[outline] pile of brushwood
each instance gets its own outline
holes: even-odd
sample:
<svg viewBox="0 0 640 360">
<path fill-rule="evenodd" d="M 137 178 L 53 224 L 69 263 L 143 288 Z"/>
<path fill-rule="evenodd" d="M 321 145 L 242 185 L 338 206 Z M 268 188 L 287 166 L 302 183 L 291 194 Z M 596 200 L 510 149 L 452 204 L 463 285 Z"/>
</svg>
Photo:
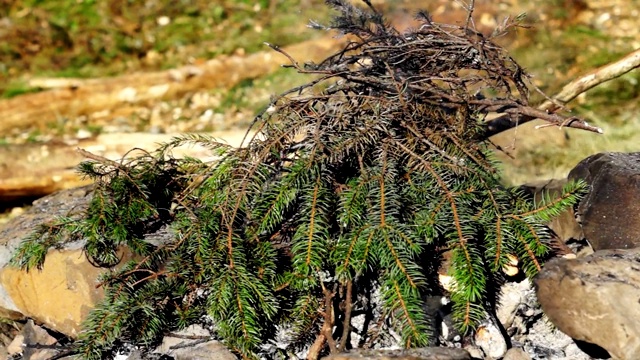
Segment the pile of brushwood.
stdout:
<svg viewBox="0 0 640 360">
<path fill-rule="evenodd" d="M 99 266 L 112 267 L 120 262 L 118 250 L 125 244 L 138 259 L 116 267 L 101 279 L 107 297 L 93 310 L 74 349 L 85 359 L 102 359 L 122 341 L 150 347 L 167 332 L 209 319 L 218 337 L 233 351 L 247 358 L 266 356 L 267 346 L 284 333 L 289 340 L 282 352 L 306 350 L 310 358 L 351 348 L 356 334 L 351 320 L 357 315 L 366 314 L 365 328 L 359 330 L 358 346 L 373 347 L 384 332 L 397 334 L 402 346 L 415 347 L 430 344 L 430 321 L 424 309 L 426 297 L 443 293 L 436 274 L 445 252 L 451 259 L 449 272 L 455 281 L 449 293 L 455 321 L 462 332 L 469 332 L 492 312 L 503 266 L 516 256 L 528 277 L 535 274 L 550 251 L 550 233 L 544 224 L 577 201 L 585 186 L 569 183 L 561 197 L 535 205 L 517 190 L 503 186 L 487 142 L 486 115 L 493 112 L 516 120 L 520 116 L 540 116 L 558 125 L 580 120 L 539 112 L 528 104 L 529 84 L 527 74 L 492 38 L 475 32 L 471 12 L 462 26 L 435 23 L 427 13 L 418 13 L 419 27 L 402 33 L 392 28 L 366 0 L 361 8 L 345 0 L 328 0 L 338 13 L 328 28 L 315 23 L 311 26 L 341 32 L 351 40 L 342 50 L 317 64 L 290 63 L 299 72 L 315 75 L 309 83 L 274 98 L 269 107 L 256 117 L 242 147 L 234 148 L 204 136 L 185 134 L 155 152 L 117 162 L 96 158 L 81 165 L 80 171 L 96 181 L 93 200 L 82 216 L 63 217 L 43 226 L 21 244 L 12 263 L 30 270 L 42 265 L 47 249 L 84 238 L 86 255 Z M 194 142 L 210 147 L 216 157 L 213 162 L 172 158 L 171 148 Z M 176 237 L 168 243 L 145 242 L 145 235 L 164 227 L 171 228 Z M 519 18 L 507 19 L 493 35 L 498 36 L 518 25 Z"/>
</svg>

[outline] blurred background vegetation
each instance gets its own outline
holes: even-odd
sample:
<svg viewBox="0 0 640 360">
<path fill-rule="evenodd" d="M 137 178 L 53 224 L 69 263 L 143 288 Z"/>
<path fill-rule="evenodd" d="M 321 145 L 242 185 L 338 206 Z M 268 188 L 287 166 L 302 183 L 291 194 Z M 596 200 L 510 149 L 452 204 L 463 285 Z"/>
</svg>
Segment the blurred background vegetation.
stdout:
<svg viewBox="0 0 640 360">
<path fill-rule="evenodd" d="M 44 77 L 100 78 L 138 72 L 163 70 L 187 64 L 197 64 L 220 55 L 244 56 L 259 51 L 268 51 L 263 42 L 287 45 L 326 36 L 323 32 L 306 28 L 309 19 L 327 23 L 331 11 L 318 0 L 61 0 L 0 0 L 0 95 L 6 99 L 44 90 L 29 86 L 29 79 Z M 476 0 L 475 20 L 478 29 L 487 34 L 506 16 L 527 12 L 527 21 L 532 27 L 499 39 L 499 43 L 511 51 L 514 58 L 534 76 L 534 83 L 548 95 L 554 95 L 569 81 L 597 67 L 616 60 L 640 46 L 640 30 L 637 26 L 640 5 L 637 1 L 611 0 Z M 578 161 L 591 154 L 602 151 L 640 151 L 640 118 L 638 107 L 640 71 L 636 70 L 584 94 L 569 105 L 569 109 L 605 130 L 604 136 L 573 130 L 552 128 L 536 130 L 527 125 L 494 139 L 508 151 L 499 155 L 504 161 L 505 183 L 516 184 L 541 179 L 564 177 Z M 235 129 L 242 131 L 254 113 L 269 101 L 269 96 L 310 80 L 292 70 L 282 69 L 262 77 L 243 81 L 230 89 L 205 89 L 204 94 L 217 100 L 209 103 L 218 120 L 194 127 L 185 117 L 202 116 L 201 112 L 167 119 L 185 124 L 178 131 L 213 131 Z M 29 129 L 19 134 L 0 134 L 0 144 L 7 145 L 28 142 L 48 142 L 85 128 L 93 134 L 104 131 L 115 121 L 128 131 L 153 131 L 150 120 L 138 112 L 123 116 L 102 118 L 93 122 L 91 115 L 80 122 L 62 117 L 46 128 Z M 465 19 L 461 1 L 439 0 L 374 1 L 400 29 L 410 26 L 412 17 L 419 8 L 429 10 L 437 22 L 459 23 Z M 166 107 L 175 109 L 194 102 L 192 93 L 189 97 L 165 101 Z M 532 91 L 532 103 L 542 102 L 543 96 Z"/>
</svg>

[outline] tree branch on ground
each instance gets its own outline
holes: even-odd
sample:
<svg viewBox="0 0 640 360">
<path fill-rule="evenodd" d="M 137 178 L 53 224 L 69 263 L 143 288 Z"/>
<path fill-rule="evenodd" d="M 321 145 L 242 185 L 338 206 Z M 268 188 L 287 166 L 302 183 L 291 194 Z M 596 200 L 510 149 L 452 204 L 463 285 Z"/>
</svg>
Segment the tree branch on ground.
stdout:
<svg viewBox="0 0 640 360">
<path fill-rule="evenodd" d="M 515 117 L 510 114 L 505 114 L 496 118 L 486 122 L 486 131 L 485 136 L 489 137 L 536 119 L 540 119 L 549 121 L 549 126 L 558 126 L 563 127 L 578 128 L 599 133 L 604 132 L 600 128 L 589 125 L 584 121 L 574 121 L 574 118 L 565 119 L 564 121 L 549 118 L 554 116 L 556 111 L 561 110 L 563 106 L 574 99 L 581 94 L 603 83 L 619 77 L 640 66 L 640 48 L 630 53 L 621 59 L 598 68 L 572 81 L 563 87 L 562 91 L 545 102 L 537 108 L 538 113 L 523 114 L 523 116 Z"/>
</svg>

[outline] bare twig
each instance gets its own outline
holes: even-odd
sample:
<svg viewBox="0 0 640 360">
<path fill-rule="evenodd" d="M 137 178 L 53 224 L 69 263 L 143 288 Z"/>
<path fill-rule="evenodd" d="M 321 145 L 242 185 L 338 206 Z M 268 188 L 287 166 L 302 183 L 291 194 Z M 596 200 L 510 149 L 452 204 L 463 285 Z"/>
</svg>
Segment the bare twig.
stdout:
<svg viewBox="0 0 640 360">
<path fill-rule="evenodd" d="M 353 284 L 352 280 L 348 280 L 346 284 L 346 291 L 344 303 L 345 304 L 343 326 L 343 330 L 338 348 L 338 351 L 344 351 L 346 347 L 351 327 L 350 323 L 351 319 L 352 307 L 352 292 Z"/>
<path fill-rule="evenodd" d="M 123 165 L 117 162 L 107 158 L 90 152 L 81 148 L 77 148 L 76 151 L 81 155 L 84 157 L 97 162 L 105 164 L 108 164 L 118 169 L 123 169 Z"/>
<path fill-rule="evenodd" d="M 324 346 L 326 339 L 324 335 L 325 334 L 320 333 L 314 342 L 309 349 L 307 357 L 307 360 L 317 360 L 321 351 Z"/>
<path fill-rule="evenodd" d="M 211 338 L 201 338 L 203 339 L 198 339 L 194 341 L 190 342 L 181 342 L 178 344 L 174 345 L 169 348 L 170 350 L 174 350 L 184 348 L 195 347 L 195 346 L 200 344 L 205 343 L 211 340 Z"/>
<path fill-rule="evenodd" d="M 68 357 L 74 356 L 78 354 L 78 351 L 74 349 L 72 350 L 67 350 L 57 354 L 46 359 L 49 360 L 55 360 L 62 359 Z"/>
<path fill-rule="evenodd" d="M 564 86 L 561 92 L 552 97 L 553 102 L 548 100 L 538 107 L 539 112 L 535 114 L 523 114 L 519 121 L 514 119 L 508 114 L 494 119 L 486 123 L 486 136 L 488 137 L 505 131 L 522 124 L 538 118 L 549 121 L 548 117 L 538 115 L 550 114 L 560 109 L 561 105 L 569 102 L 582 93 L 596 86 L 605 82 L 621 76 L 636 68 L 640 67 L 640 49 L 638 49 L 619 60 L 601 67 L 575 80 Z M 574 118 L 570 118 L 560 122 L 550 120 L 550 124 L 557 126 L 576 128 L 602 133 L 602 129 L 590 125 L 584 121 Z"/>
<path fill-rule="evenodd" d="M 172 332 L 171 332 L 166 335 L 169 337 L 176 338 L 190 340 L 203 340 L 203 339 L 207 340 L 211 340 L 213 338 L 209 335 L 190 335 L 180 334 Z"/>
<path fill-rule="evenodd" d="M 621 76 L 636 68 L 640 67 L 640 49 L 633 51 L 618 61 L 605 65 L 565 85 L 560 93 L 552 98 L 561 103 L 565 104 L 572 100 L 582 93 L 600 84 Z M 540 106 L 541 109 L 552 112 L 558 109 L 557 105 L 547 101 Z"/>
<path fill-rule="evenodd" d="M 308 351 L 307 360 L 317 360 L 324 346 L 326 342 L 330 348 L 330 352 L 333 353 L 337 350 L 336 344 L 332 334 L 334 313 L 333 306 L 333 300 L 336 291 L 336 287 L 332 290 L 327 289 L 322 283 L 323 294 L 325 298 L 323 315 L 324 319 L 324 322 L 320 331 L 316 339 Z"/>
<path fill-rule="evenodd" d="M 330 349 L 330 353 L 335 353 L 337 349 L 335 341 L 332 334 L 333 328 L 334 322 L 333 324 L 334 318 L 333 299 L 335 295 L 336 289 L 337 284 L 332 291 L 326 288 L 323 290 L 325 297 L 325 301 L 324 322 L 322 330 L 325 336 Z"/>
</svg>

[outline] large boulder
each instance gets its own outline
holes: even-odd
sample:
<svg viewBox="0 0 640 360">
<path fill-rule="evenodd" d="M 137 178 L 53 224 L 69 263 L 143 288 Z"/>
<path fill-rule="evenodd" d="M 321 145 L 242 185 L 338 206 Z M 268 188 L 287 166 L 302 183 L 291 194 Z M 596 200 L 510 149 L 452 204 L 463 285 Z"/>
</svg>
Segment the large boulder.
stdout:
<svg viewBox="0 0 640 360">
<path fill-rule="evenodd" d="M 640 246 L 640 153 L 601 153 L 589 157 L 580 162 L 569 174 L 569 179 L 584 179 L 590 186 L 590 191 L 579 204 L 578 212 L 585 238 L 589 241 L 594 250 L 607 249 L 626 249 Z"/>
<path fill-rule="evenodd" d="M 20 242 L 41 224 L 51 220 L 58 216 L 68 215 L 84 209 L 89 200 L 90 188 L 85 187 L 63 192 L 37 201 L 30 210 L 6 223 L 0 230 L 0 316 L 16 319 L 24 316 L 33 318 L 67 335 L 75 335 L 79 329 L 79 321 L 101 295 L 101 289 L 95 287 L 96 271 L 88 264 L 80 265 L 83 256 L 82 250 L 75 246 L 64 249 L 51 251 L 42 270 L 22 271 L 9 265 L 9 261 Z"/>
<path fill-rule="evenodd" d="M 535 280 L 538 300 L 549 319 L 563 332 L 575 339 L 597 345 L 607 351 L 617 359 L 640 359 L 640 284 L 640 248 L 629 250 L 602 250 L 580 259 L 555 259 L 547 263 Z"/>
<path fill-rule="evenodd" d="M 59 249 L 49 249 L 42 269 L 34 269 L 28 272 L 9 265 L 9 261 L 20 242 L 40 225 L 61 216 L 72 216 L 84 210 L 91 199 L 92 187 L 86 186 L 57 193 L 35 201 L 32 208 L 5 224 L 0 230 L 0 316 L 12 319 L 31 318 L 51 329 L 75 338 L 81 329 L 81 324 L 95 304 L 103 298 L 103 289 L 99 286 L 98 279 L 101 273 L 109 269 L 94 267 L 84 254 L 81 241 L 72 242 Z M 123 248 L 120 255 L 123 261 L 131 259 L 131 253 Z M 161 233 L 152 235 L 170 237 L 170 233 Z"/>
</svg>

